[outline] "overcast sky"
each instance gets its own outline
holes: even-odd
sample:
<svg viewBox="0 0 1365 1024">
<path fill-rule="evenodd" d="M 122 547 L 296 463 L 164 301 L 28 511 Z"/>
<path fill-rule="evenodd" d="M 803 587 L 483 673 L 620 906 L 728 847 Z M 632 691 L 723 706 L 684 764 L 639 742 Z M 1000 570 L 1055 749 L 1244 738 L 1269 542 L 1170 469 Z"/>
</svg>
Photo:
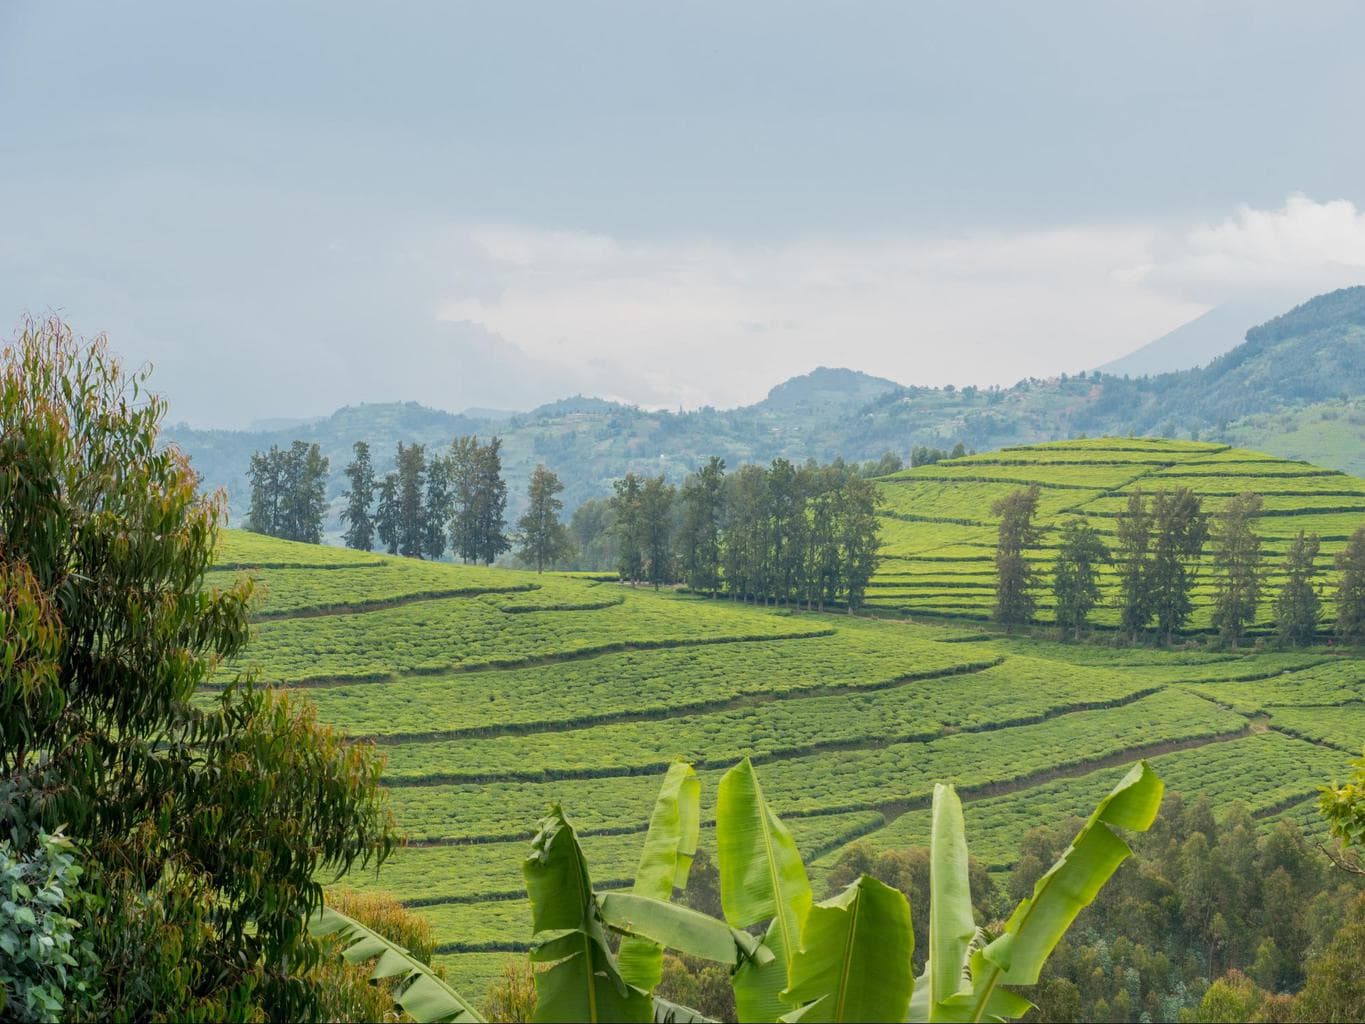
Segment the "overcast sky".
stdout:
<svg viewBox="0 0 1365 1024">
<path fill-rule="evenodd" d="M 577 391 L 665 407 L 750 403 L 781 379 L 820 365 L 845 365 L 915 384 L 996 383 L 1101 365 L 1225 300 L 1274 288 L 1301 294 L 1365 280 L 1364 6 L 1353 3 L 805 3 L 793 2 L 312 4 L 59 3 L 0 0 L 0 328 L 54 307 L 87 333 L 105 329 L 130 360 L 151 360 L 174 417 L 199 425 L 241 425 L 260 417 L 320 415 L 348 402 L 412 399 L 443 408 L 522 407 Z"/>
</svg>

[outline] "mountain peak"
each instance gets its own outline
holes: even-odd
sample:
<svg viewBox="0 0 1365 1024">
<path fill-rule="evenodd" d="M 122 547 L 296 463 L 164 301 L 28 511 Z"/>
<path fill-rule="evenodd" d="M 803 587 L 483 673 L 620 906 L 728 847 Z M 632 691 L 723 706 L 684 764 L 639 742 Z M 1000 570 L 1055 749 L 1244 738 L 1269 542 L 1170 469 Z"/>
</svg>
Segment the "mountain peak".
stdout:
<svg viewBox="0 0 1365 1024">
<path fill-rule="evenodd" d="M 821 366 L 803 375 L 793 377 L 773 387 L 765 399 L 755 407 L 771 410 L 785 410 L 803 406 L 834 403 L 843 406 L 862 406 L 902 387 L 896 382 L 846 368 L 834 368 Z"/>
</svg>

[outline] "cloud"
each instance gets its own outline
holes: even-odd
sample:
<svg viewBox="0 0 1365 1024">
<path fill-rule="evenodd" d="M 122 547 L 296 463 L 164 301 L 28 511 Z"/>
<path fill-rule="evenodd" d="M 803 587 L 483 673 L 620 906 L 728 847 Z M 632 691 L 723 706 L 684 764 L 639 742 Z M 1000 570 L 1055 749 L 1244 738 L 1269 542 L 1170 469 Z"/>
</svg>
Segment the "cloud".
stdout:
<svg viewBox="0 0 1365 1024">
<path fill-rule="evenodd" d="M 1152 263 L 1132 271 L 1132 279 L 1155 288 L 1216 298 L 1243 291 L 1270 288 L 1280 290 L 1322 290 L 1365 281 L 1365 213 L 1347 199 L 1319 202 L 1294 192 L 1279 209 L 1262 210 L 1242 205 L 1233 215 L 1217 223 L 1204 223 L 1158 243 Z"/>
<path fill-rule="evenodd" d="M 821 364 L 839 363 L 913 384 L 1011 383 L 1023 377 L 1091 367 L 1128 352 L 1236 294 L 1269 289 L 1306 294 L 1365 279 L 1365 215 L 1346 199 L 1319 203 L 1294 193 L 1279 210 L 1241 207 L 1223 221 L 1189 225 L 1092 225 L 1023 232 L 984 232 L 938 237 L 801 238 L 766 244 L 700 238 L 648 241 L 502 225 L 475 225 L 454 230 L 447 245 L 476 264 L 453 267 L 435 311 L 440 319 L 477 323 L 515 342 L 532 357 L 590 365 L 601 390 L 657 406 L 729 405 L 758 400 L 773 383 Z"/>
</svg>

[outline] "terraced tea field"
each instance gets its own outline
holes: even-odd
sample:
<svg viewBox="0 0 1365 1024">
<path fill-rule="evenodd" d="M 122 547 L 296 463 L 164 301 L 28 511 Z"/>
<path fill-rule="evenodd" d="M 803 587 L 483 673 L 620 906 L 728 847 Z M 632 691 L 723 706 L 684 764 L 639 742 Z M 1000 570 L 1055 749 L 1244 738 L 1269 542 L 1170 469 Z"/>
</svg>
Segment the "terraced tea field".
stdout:
<svg viewBox="0 0 1365 1024">
<path fill-rule="evenodd" d="M 968 829 L 977 855 L 996 869 L 1009 867 L 1020 829 L 1083 811 L 1139 756 L 1152 757 L 1174 790 L 1207 791 L 1219 804 L 1241 799 L 1265 825 L 1287 815 L 1311 827 L 1315 787 L 1343 770 L 1365 730 L 1365 661 L 1325 648 L 1300 653 L 1167 651 L 1071 645 L 984 633 L 980 624 L 911 623 L 842 615 L 791 614 L 571 576 L 429 563 L 276 541 L 230 531 L 224 538 L 215 582 L 247 572 L 264 594 L 248 662 L 278 686 L 305 688 L 325 719 L 385 751 L 391 803 L 410 841 L 379 874 L 352 877 L 347 884 L 392 891 L 432 919 L 452 981 L 477 997 L 509 951 L 525 949 L 530 928 L 520 869 L 535 822 L 550 801 L 560 801 L 583 834 L 596 881 L 609 888 L 633 877 L 647 818 L 664 768 L 679 756 L 695 761 L 703 784 L 703 845 L 708 845 L 719 774 L 745 753 L 758 761 L 766 790 L 819 874 L 854 839 L 885 847 L 924 841 L 933 782 L 955 781 L 967 802 Z M 1129 478 L 1068 453 L 1056 460 L 1067 479 L 1101 475 L 1106 484 L 1065 492 L 1099 501 Z M 923 584 L 968 575 L 969 561 L 932 563 L 927 554 L 906 577 Z M 1036 467 L 999 465 L 991 473 L 1040 472 Z"/>
<path fill-rule="evenodd" d="M 1086 516 L 1113 547 L 1117 519 L 1133 490 L 1152 492 L 1182 486 L 1201 494 L 1206 511 L 1217 511 L 1232 497 L 1249 490 L 1263 495 L 1263 511 L 1255 526 L 1262 537 L 1266 584 L 1257 632 L 1269 630 L 1274 593 L 1283 580 L 1279 570 L 1290 541 L 1300 529 L 1321 535 L 1319 563 L 1328 586 L 1335 579 L 1332 558 L 1355 529 L 1365 524 L 1365 481 L 1333 470 L 1222 445 L 1137 438 L 1105 438 L 1011 448 L 916 468 L 882 479 L 884 559 L 867 595 L 870 606 L 904 614 L 984 620 L 992 608 L 997 521 L 989 512 L 994 501 L 1018 487 L 1036 484 L 1040 489 L 1038 524 L 1043 528 L 1042 547 L 1032 556 L 1040 569 L 1039 621 L 1052 620 L 1050 577 L 1060 523 L 1074 516 Z M 1192 629 L 1208 629 L 1214 586 L 1206 564 L 1197 578 Z M 1118 623 L 1115 573 L 1108 569 L 1102 576 L 1103 599 L 1092 620 L 1101 627 Z"/>
</svg>

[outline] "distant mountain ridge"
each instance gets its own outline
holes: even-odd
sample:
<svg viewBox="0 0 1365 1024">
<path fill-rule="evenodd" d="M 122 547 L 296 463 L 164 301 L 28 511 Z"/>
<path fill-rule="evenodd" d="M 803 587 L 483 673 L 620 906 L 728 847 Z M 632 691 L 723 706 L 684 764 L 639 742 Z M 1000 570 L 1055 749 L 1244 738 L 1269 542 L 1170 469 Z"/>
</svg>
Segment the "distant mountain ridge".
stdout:
<svg viewBox="0 0 1365 1024">
<path fill-rule="evenodd" d="M 514 512 L 533 468 L 543 463 L 561 475 L 567 506 L 610 493 L 611 481 L 629 471 L 666 475 L 676 482 L 714 454 L 732 466 L 776 458 L 873 460 L 889 449 L 904 456 L 916 445 L 947 447 L 959 442 L 976 451 L 1088 435 L 1146 435 L 1228 441 L 1365 475 L 1365 285 L 1317 296 L 1247 332 L 1246 341 L 1203 368 L 1135 378 L 1096 373 L 1027 379 L 1009 388 L 912 387 L 849 369 L 822 367 L 779 384 L 755 405 L 730 410 L 654 411 L 599 398 L 574 396 L 523 413 L 482 416 L 433 410 L 413 402 L 352 405 L 306 425 L 263 431 L 207 431 L 175 426 L 166 435 L 190 455 L 206 486 L 227 488 L 233 509 L 246 508 L 246 469 L 252 451 L 301 438 L 318 442 L 331 460 L 330 496 L 338 503 L 353 442 L 370 441 L 379 471 L 388 470 L 398 440 L 443 447 L 458 434 L 500 435 Z"/>
</svg>

